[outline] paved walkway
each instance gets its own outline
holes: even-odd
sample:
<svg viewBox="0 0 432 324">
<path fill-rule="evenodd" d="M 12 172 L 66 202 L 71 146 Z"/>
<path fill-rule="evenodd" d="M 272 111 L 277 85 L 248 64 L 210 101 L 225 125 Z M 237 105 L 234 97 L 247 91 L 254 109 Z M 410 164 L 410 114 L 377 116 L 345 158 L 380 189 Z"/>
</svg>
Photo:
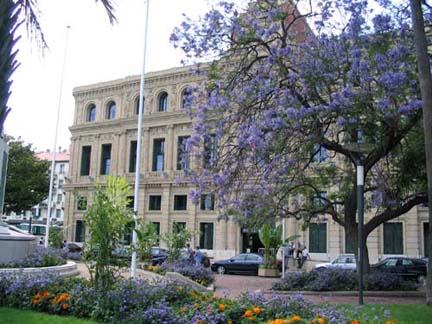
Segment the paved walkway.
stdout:
<svg viewBox="0 0 432 324">
<path fill-rule="evenodd" d="M 270 290 L 273 282 L 279 281 L 279 278 L 266 278 L 254 276 L 238 275 L 231 275 L 227 274 L 223 275 L 215 274 L 215 294 L 220 297 L 235 298 L 239 297 L 243 292 L 262 292 L 267 294 L 271 294 Z M 364 303 L 385 304 L 421 304 L 425 303 L 425 298 L 419 297 L 395 296 L 388 297 L 364 296 Z M 329 296 L 328 293 L 322 294 L 317 293 L 312 295 L 305 294 L 303 299 L 316 303 L 354 304 L 358 304 L 358 296 L 341 296 L 335 295 Z M 137 269 L 137 278 L 152 280 L 159 277 L 158 275 L 148 271 Z M 87 268 L 84 263 L 76 263 L 80 272 L 80 277 L 89 278 L 89 273 Z M 131 275 L 129 269 L 125 269 L 123 276 L 127 278 Z"/>
</svg>

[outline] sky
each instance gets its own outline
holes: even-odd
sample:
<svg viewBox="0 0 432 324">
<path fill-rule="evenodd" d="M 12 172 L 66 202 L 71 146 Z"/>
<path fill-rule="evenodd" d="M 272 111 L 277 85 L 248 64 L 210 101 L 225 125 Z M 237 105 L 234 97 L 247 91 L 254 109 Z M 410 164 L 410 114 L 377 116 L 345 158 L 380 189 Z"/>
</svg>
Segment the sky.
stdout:
<svg viewBox="0 0 432 324">
<path fill-rule="evenodd" d="M 141 73 L 143 59 L 145 0 L 116 0 L 116 12 L 118 23 L 111 26 L 103 6 L 92 0 L 56 0 L 54 1 L 39 1 L 40 20 L 49 48 L 43 52 L 27 35 L 24 27 L 20 29 L 22 36 L 17 45 L 19 52 L 17 57 L 20 65 L 12 77 L 13 81 L 9 103 L 11 110 L 5 124 L 5 133 L 16 138 L 20 137 L 26 143 L 31 143 L 36 151 L 52 150 L 55 143 L 55 133 L 58 107 L 60 107 L 60 117 L 56 147 L 68 150 L 70 143 L 70 133 L 68 127 L 72 125 L 74 110 L 74 101 L 72 93 L 74 87 L 112 80 Z M 195 17 L 205 12 L 212 0 L 150 0 L 146 64 L 146 72 L 162 70 L 180 65 L 182 53 L 170 44 L 169 37 L 173 28 L 181 23 L 183 13 Z M 71 25 L 68 33 L 66 25 Z M 60 86 L 63 74 L 63 87 Z"/>
</svg>

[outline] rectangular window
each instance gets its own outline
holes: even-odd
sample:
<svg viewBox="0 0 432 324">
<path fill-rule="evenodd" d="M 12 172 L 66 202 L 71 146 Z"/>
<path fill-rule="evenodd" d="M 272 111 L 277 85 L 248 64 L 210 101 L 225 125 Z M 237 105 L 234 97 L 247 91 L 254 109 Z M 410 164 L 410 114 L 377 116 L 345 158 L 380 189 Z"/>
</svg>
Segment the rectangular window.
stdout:
<svg viewBox="0 0 432 324">
<path fill-rule="evenodd" d="M 189 147 L 186 143 L 189 138 L 189 136 L 180 136 L 179 138 L 178 136 L 177 153 L 177 170 L 189 170 L 190 168 L 190 152 Z"/>
<path fill-rule="evenodd" d="M 160 222 L 152 222 L 154 226 L 156 234 L 158 238 L 157 239 L 157 245 L 159 245 L 160 229 Z"/>
<path fill-rule="evenodd" d="M 131 141 L 130 143 L 129 162 L 129 172 L 135 172 L 136 166 L 137 148 L 137 141 Z"/>
<path fill-rule="evenodd" d="M 59 180 L 58 188 L 61 189 L 63 188 L 64 180 Z"/>
<path fill-rule="evenodd" d="M 62 201 L 63 195 L 61 194 L 57 194 L 57 204 L 60 204 Z"/>
<path fill-rule="evenodd" d="M 315 195 L 314 195 L 313 199 L 313 203 L 315 208 L 320 209 L 324 208 L 326 204 L 325 200 L 327 197 L 327 192 L 323 191 L 322 191 Z"/>
<path fill-rule="evenodd" d="M 311 223 L 309 226 L 309 250 L 310 252 L 319 253 L 327 253 L 327 224 L 325 223 Z"/>
<path fill-rule="evenodd" d="M 152 171 L 163 171 L 164 169 L 164 153 L 165 139 L 154 139 L 153 144 L 153 160 Z"/>
<path fill-rule="evenodd" d="M 403 254 L 403 227 L 401 222 L 396 222 L 392 223 L 383 223 L 384 233 L 384 254 Z"/>
<path fill-rule="evenodd" d="M 320 163 L 325 162 L 327 161 L 329 157 L 328 154 L 328 150 L 321 146 L 315 146 L 314 148 L 313 157 L 313 161 L 316 163 Z"/>
<path fill-rule="evenodd" d="M 200 223 L 200 248 L 205 249 L 213 249 L 214 226 L 214 224 L 212 223 Z"/>
<path fill-rule="evenodd" d="M 200 205 L 200 209 L 203 210 L 214 210 L 214 195 L 212 194 L 203 194 L 202 196 L 201 194 Z"/>
<path fill-rule="evenodd" d="M 76 222 L 75 233 L 75 242 L 84 242 L 85 240 L 85 222 L 81 220 L 77 220 Z"/>
<path fill-rule="evenodd" d="M 59 168 L 59 172 L 60 174 L 64 174 L 65 172 L 65 165 L 64 164 L 60 164 Z"/>
<path fill-rule="evenodd" d="M 134 196 L 128 196 L 127 198 L 128 200 L 127 205 L 126 207 L 133 210 L 134 206 Z"/>
<path fill-rule="evenodd" d="M 183 210 L 187 210 L 187 195 L 174 195 L 174 210 L 179 210 L 177 211 Z"/>
<path fill-rule="evenodd" d="M 108 175 L 110 174 L 111 164 L 111 144 L 102 144 L 101 157 L 100 174 L 103 175 Z"/>
<path fill-rule="evenodd" d="M 173 233 L 180 233 L 186 229 L 186 222 L 174 222 L 173 225 Z"/>
<path fill-rule="evenodd" d="M 61 217 L 61 209 L 56 209 L 56 219 L 60 219 Z"/>
<path fill-rule="evenodd" d="M 122 242 L 126 245 L 130 245 L 132 241 L 133 230 L 134 228 L 134 222 L 132 221 L 130 222 L 128 222 L 125 226 L 124 242 Z"/>
<path fill-rule="evenodd" d="M 81 163 L 80 174 L 81 176 L 85 176 L 90 174 L 91 154 L 91 146 L 83 146 L 82 148 Z"/>
<path fill-rule="evenodd" d="M 216 136 L 213 134 L 208 137 L 205 138 L 204 142 L 204 146 L 203 167 L 207 168 L 214 164 L 215 161 L 217 157 L 217 141 Z"/>
<path fill-rule="evenodd" d="M 150 195 L 149 198 L 149 210 L 152 211 L 157 211 L 161 210 L 161 198 L 163 198 L 159 195 Z"/>
<path fill-rule="evenodd" d="M 87 210 L 87 197 L 83 196 L 79 196 L 81 197 L 78 197 L 77 204 L 77 210 L 82 211 Z"/>
</svg>

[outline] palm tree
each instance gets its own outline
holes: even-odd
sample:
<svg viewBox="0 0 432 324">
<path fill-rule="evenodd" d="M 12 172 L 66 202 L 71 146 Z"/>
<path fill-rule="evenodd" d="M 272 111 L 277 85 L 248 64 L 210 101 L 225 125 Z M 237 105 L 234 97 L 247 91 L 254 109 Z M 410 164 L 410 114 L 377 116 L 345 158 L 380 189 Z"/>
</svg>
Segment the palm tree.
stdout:
<svg viewBox="0 0 432 324">
<path fill-rule="evenodd" d="M 42 48 L 47 46 L 42 29 L 39 23 L 38 16 L 37 0 L 1 0 L 0 3 L 0 136 L 3 136 L 4 124 L 10 109 L 8 102 L 12 82 L 10 78 L 19 65 L 16 56 L 18 51 L 15 46 L 19 39 L 16 35 L 17 29 L 22 23 L 26 24 L 28 33 Z M 116 20 L 114 13 L 113 0 L 95 0 L 96 2 L 100 1 L 107 12 L 110 23 L 114 23 Z"/>
</svg>

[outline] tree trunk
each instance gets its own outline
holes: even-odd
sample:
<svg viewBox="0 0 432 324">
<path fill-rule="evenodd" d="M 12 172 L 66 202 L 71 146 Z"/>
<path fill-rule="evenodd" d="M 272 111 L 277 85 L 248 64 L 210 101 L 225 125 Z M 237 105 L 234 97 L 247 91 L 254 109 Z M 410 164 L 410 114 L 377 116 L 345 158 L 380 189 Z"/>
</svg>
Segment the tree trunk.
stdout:
<svg viewBox="0 0 432 324">
<path fill-rule="evenodd" d="M 353 223 L 350 225 L 346 224 L 345 229 L 345 231 L 347 239 L 345 240 L 349 240 L 354 243 L 353 244 L 354 248 L 354 253 L 357 261 L 358 259 L 358 228 L 358 223 Z M 364 237 L 364 243 L 363 266 L 363 273 L 366 274 L 370 272 L 370 266 L 369 262 L 368 249 L 366 243 L 367 237 L 365 232 Z M 359 270 L 359 265 L 357 262 L 357 270 L 359 273 L 358 268 Z"/>
<path fill-rule="evenodd" d="M 418 71 L 421 93 L 423 104 L 423 116 L 425 140 L 426 162 L 428 189 L 428 201 L 432 202 L 432 115 L 432 80 L 430 70 L 430 60 L 427 50 L 427 45 L 423 15 L 421 4 L 421 0 L 410 0 L 412 14 L 412 18 L 418 67 Z M 427 275 L 426 292 L 426 302 L 428 305 L 432 305 L 432 271 L 428 271 Z M 429 224 L 429 242 L 427 242 L 429 254 L 432 252 L 432 212 L 431 208 L 428 208 Z M 429 255 L 428 270 L 432 270 L 432 259 Z"/>
</svg>

